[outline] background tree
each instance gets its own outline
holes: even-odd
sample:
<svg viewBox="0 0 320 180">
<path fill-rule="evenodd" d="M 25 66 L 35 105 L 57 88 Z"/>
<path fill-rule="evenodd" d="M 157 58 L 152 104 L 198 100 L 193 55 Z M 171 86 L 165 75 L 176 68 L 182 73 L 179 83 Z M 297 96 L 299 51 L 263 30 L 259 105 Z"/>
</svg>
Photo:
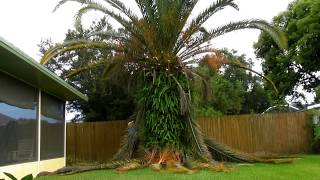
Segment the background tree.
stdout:
<svg viewBox="0 0 320 180">
<path fill-rule="evenodd" d="M 267 22 L 260 20 L 246 20 L 238 22 L 232 22 L 222 26 L 207 30 L 201 26 L 217 12 L 227 7 L 239 8 L 232 0 L 218 0 L 210 3 L 206 9 L 188 21 L 192 12 L 198 1 L 194 0 L 135 0 L 140 12 L 135 14 L 120 1 L 116 0 L 108 0 L 100 3 L 89 0 L 62 0 L 56 8 L 69 1 L 77 1 L 83 5 L 76 15 L 76 25 L 80 26 L 82 15 L 92 10 L 100 11 L 124 26 L 124 33 L 118 34 L 107 32 L 101 32 L 94 35 L 112 35 L 114 40 L 107 42 L 101 42 L 82 40 L 77 42 L 73 41 L 56 46 L 45 53 L 41 61 L 44 64 L 54 57 L 67 51 L 75 49 L 99 49 L 112 50 L 114 55 L 73 72 L 75 74 L 99 65 L 105 67 L 104 75 L 115 74 L 121 74 L 125 71 L 130 73 L 130 78 L 137 83 L 136 95 L 137 105 L 134 124 L 130 128 L 128 139 L 117 155 L 117 159 L 131 159 L 133 152 L 141 152 L 148 163 L 180 163 L 190 159 L 209 161 L 213 158 L 219 160 L 247 161 L 246 158 L 236 155 L 220 146 L 212 141 L 206 140 L 202 137 L 198 124 L 193 116 L 192 105 L 192 80 L 201 76 L 190 66 L 199 61 L 198 57 L 210 52 L 214 56 L 221 54 L 219 50 L 212 48 L 208 43 L 214 38 L 229 32 L 241 29 L 254 28 L 263 30 L 268 32 L 280 46 L 285 46 L 286 42 L 281 32 L 271 26 Z M 234 63 L 242 68 L 250 69 L 240 63 Z"/>
<path fill-rule="evenodd" d="M 128 83 L 125 77 L 114 77 L 107 79 L 101 76 L 105 68 L 101 67 L 95 68 L 82 73 L 77 76 L 68 76 L 74 69 L 78 69 L 85 66 L 98 61 L 101 59 L 113 56 L 111 50 L 98 49 L 75 49 L 75 50 L 67 52 L 56 57 L 54 61 L 51 61 L 46 64 L 46 67 L 77 88 L 88 96 L 88 102 L 80 101 L 69 102 L 67 106 L 67 110 L 73 113 L 77 113 L 73 121 L 96 121 L 119 120 L 127 119 L 132 115 L 135 108 L 133 97 L 128 88 Z M 82 40 L 84 39 L 96 41 L 108 41 L 112 39 L 110 36 L 100 36 L 90 37 L 89 34 L 106 29 L 110 31 L 114 31 L 111 25 L 107 23 L 105 17 L 99 21 L 95 22 L 87 29 L 81 29 L 69 30 L 66 34 L 65 42 L 72 40 Z M 43 40 L 39 46 L 40 47 L 40 51 L 43 55 L 49 48 L 54 47 L 54 43 L 49 40 Z M 124 72 L 122 75 L 126 76 Z"/>
<path fill-rule="evenodd" d="M 208 77 L 208 81 L 211 91 L 211 98 L 207 101 L 199 103 L 197 110 L 199 116 L 212 116 L 225 114 L 226 115 L 246 114 L 257 113 L 261 113 L 268 108 L 271 104 L 270 98 L 268 96 L 268 92 L 264 88 L 262 78 L 237 67 L 230 65 L 222 65 L 216 69 L 208 68 L 207 61 L 203 61 L 203 62 L 198 69 L 201 73 L 206 75 Z M 253 63 L 250 59 L 246 59 L 245 55 L 236 55 L 237 51 L 230 51 L 226 50 L 223 50 L 224 56 L 228 59 L 232 61 L 238 61 L 244 64 L 248 67 L 252 68 Z"/>
<path fill-rule="evenodd" d="M 259 38 L 259 40 L 255 45 L 255 52 L 257 56 L 263 60 L 263 71 L 276 85 L 280 93 L 280 97 L 284 97 L 287 95 L 294 95 L 296 98 L 302 95 L 294 90 L 301 85 L 303 89 L 309 92 L 314 91 L 317 86 L 319 86 L 320 80 L 319 72 L 320 68 L 320 1 L 316 0 L 297 0 L 289 5 L 288 10 L 275 17 L 273 21 L 274 25 L 282 29 L 288 35 L 288 50 L 284 52 L 278 48 L 271 38 L 266 33 L 262 33 Z"/>
</svg>

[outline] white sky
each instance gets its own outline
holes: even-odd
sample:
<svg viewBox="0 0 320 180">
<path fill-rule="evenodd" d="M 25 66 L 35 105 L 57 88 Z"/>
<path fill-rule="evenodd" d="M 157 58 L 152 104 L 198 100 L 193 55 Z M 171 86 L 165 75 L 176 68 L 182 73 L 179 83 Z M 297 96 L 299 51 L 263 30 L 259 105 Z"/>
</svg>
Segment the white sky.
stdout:
<svg viewBox="0 0 320 180">
<path fill-rule="evenodd" d="M 68 3 L 56 12 L 52 13 L 53 8 L 60 0 L 0 0 L 0 35 L 8 41 L 12 43 L 26 53 L 36 60 L 40 60 L 38 44 L 40 43 L 41 39 L 51 38 L 55 42 L 59 42 L 63 41 L 66 31 L 73 27 L 73 18 L 76 11 L 81 6 L 73 2 Z M 263 19 L 271 22 L 272 18 L 286 9 L 289 3 L 294 0 L 234 0 L 240 6 L 240 11 L 237 11 L 231 8 L 228 8 L 214 15 L 206 25 L 208 29 L 227 22 L 253 18 Z M 252 47 L 254 42 L 258 40 L 259 30 L 243 30 L 227 34 L 214 40 L 214 44 L 216 48 L 222 48 L 226 47 L 230 49 L 234 49 L 241 53 L 255 60 L 254 51 Z M 211 0 L 201 0 L 195 10 L 197 12 L 210 4 Z M 102 16 L 97 16 L 93 13 L 90 13 L 90 18 L 86 17 L 86 21 L 97 19 Z M 132 6 L 134 0 L 126 0 L 126 4 L 130 7 L 134 9 L 137 7 Z M 260 63 L 256 61 L 255 69 L 261 71 Z"/>
</svg>

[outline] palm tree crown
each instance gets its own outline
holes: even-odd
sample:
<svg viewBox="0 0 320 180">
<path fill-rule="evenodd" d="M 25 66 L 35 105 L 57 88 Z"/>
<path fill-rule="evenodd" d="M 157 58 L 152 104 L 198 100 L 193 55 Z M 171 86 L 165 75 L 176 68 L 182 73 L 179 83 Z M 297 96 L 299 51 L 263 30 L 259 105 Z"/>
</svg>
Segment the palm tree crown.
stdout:
<svg viewBox="0 0 320 180">
<path fill-rule="evenodd" d="M 238 22 L 232 22 L 222 26 L 207 30 L 202 25 L 217 12 L 227 7 L 231 7 L 238 10 L 238 6 L 231 0 L 218 0 L 215 2 L 211 2 L 210 6 L 191 19 L 191 13 L 199 0 L 134 0 L 139 8 L 140 12 L 135 13 L 126 7 L 124 3 L 118 0 L 105 0 L 98 2 L 91 0 L 61 0 L 55 10 L 68 1 L 74 1 L 83 4 L 83 8 L 79 9 L 75 17 L 75 21 L 76 27 L 81 26 L 81 19 L 84 14 L 90 11 L 99 11 L 114 19 L 122 25 L 126 33 L 121 35 L 117 35 L 111 32 L 98 32 L 93 35 L 105 34 L 113 36 L 118 43 L 116 47 L 111 47 L 110 43 L 94 42 L 82 41 L 84 42 L 67 42 L 59 47 L 48 51 L 46 55 L 42 58 L 41 63 L 45 64 L 49 60 L 57 54 L 77 48 L 97 48 L 106 47 L 115 49 L 116 51 L 125 52 L 124 60 L 138 62 L 141 68 L 149 65 L 153 66 L 158 65 L 164 68 L 184 67 L 199 61 L 199 55 L 207 53 L 216 53 L 219 51 L 210 47 L 210 41 L 215 38 L 229 32 L 241 29 L 250 28 L 260 29 L 268 32 L 274 39 L 280 47 L 286 47 L 286 41 L 281 32 L 271 26 L 266 22 L 262 20 L 246 20 Z"/>
</svg>

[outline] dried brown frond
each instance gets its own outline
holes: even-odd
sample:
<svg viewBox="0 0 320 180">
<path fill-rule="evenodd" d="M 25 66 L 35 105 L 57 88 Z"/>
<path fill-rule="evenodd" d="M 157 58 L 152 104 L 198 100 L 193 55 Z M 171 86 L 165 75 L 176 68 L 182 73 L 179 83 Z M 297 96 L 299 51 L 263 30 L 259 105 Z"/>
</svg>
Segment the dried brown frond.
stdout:
<svg viewBox="0 0 320 180">
<path fill-rule="evenodd" d="M 122 173 L 126 172 L 130 170 L 140 169 L 145 167 L 147 166 L 143 164 L 138 162 L 130 162 L 132 163 L 128 163 L 121 166 L 115 169 L 117 172 Z"/>
<path fill-rule="evenodd" d="M 194 169 L 203 170 L 207 170 L 217 172 L 229 172 L 233 169 L 231 167 L 227 167 L 222 163 L 201 163 L 197 162 L 199 163 L 194 163 L 196 164 L 194 168 Z"/>
</svg>

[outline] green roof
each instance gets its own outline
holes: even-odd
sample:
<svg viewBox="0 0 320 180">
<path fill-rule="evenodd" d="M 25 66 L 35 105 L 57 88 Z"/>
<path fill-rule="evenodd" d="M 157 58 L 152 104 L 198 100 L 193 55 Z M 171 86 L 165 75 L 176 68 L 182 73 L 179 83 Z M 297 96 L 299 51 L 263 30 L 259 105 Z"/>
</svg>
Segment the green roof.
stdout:
<svg viewBox="0 0 320 180">
<path fill-rule="evenodd" d="M 0 37 L 0 71 L 4 73 L 8 74 L 32 86 L 66 101 L 75 100 L 81 99 L 86 101 L 88 100 L 87 96 L 83 94 L 73 87 L 67 83 L 55 74 L 40 64 L 7 41 Z"/>
</svg>

